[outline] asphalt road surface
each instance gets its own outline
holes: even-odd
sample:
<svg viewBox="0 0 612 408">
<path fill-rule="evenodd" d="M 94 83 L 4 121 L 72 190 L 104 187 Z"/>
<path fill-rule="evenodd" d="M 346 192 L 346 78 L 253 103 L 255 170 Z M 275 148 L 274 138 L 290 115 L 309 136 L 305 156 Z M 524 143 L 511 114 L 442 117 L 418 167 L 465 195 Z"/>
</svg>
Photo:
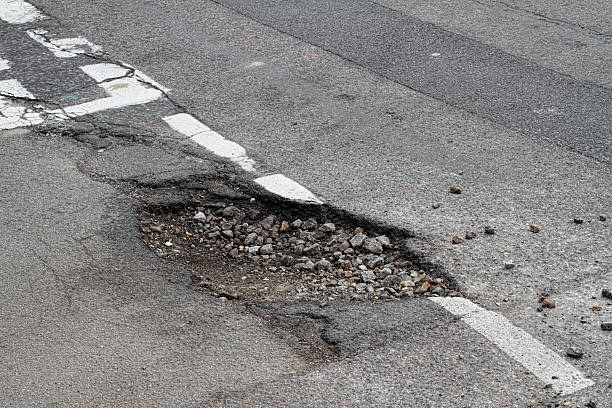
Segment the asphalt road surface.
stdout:
<svg viewBox="0 0 612 408">
<path fill-rule="evenodd" d="M 2 177 L 0 224 L 0 401 L 3 406 L 471 406 L 612 406 L 612 340 L 599 324 L 612 320 L 612 301 L 601 296 L 602 289 L 612 289 L 612 168 L 612 7 L 605 1 L 556 2 L 548 1 L 322 1 L 168 1 L 0 0 L 0 169 Z M 143 245 L 136 225 L 140 198 L 127 185 L 164 186 L 196 176 L 222 184 L 230 180 L 251 195 L 273 173 L 290 178 L 293 197 L 313 199 L 379 223 L 412 231 L 411 247 L 441 267 L 471 301 L 452 305 L 416 298 L 380 303 L 341 302 L 324 307 L 308 303 L 259 305 L 274 316 L 316 316 L 325 322 L 325 339 L 335 346 L 338 359 L 323 365 L 308 365 L 287 339 L 272 331 L 261 317 L 239 302 L 226 302 L 190 288 L 186 270 L 165 264 Z M 543 293 L 556 301 L 556 308 L 537 311 Z M 567 357 L 568 347 L 582 348 L 582 358 Z M 453 236 L 463 237 L 473 231 L 477 237 L 453 245 Z M 450 186 L 461 188 L 462 194 L 449 194 Z M 484 234 L 485 225 L 495 228 L 494 235 Z"/>
</svg>

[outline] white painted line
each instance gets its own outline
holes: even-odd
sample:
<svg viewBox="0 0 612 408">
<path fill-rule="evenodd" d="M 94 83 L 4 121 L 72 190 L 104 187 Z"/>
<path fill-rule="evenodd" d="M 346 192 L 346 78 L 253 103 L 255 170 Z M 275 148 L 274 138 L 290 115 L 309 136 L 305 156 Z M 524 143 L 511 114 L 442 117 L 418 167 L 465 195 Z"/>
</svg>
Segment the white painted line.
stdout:
<svg viewBox="0 0 612 408">
<path fill-rule="evenodd" d="M 534 374 L 539 379 L 546 384 L 551 384 L 553 389 L 563 395 L 571 394 L 587 387 L 594 385 L 593 381 L 587 378 L 577 369 L 560 356 L 534 338 L 522 329 L 518 328 L 500 314 L 481 308 L 467 299 L 458 297 L 440 298 L 431 297 L 429 299 L 456 315 L 461 317 L 463 321 L 479 333 L 494 343 L 497 347 Z"/>
<path fill-rule="evenodd" d="M 0 58 L 0 71 L 5 70 L 6 70 L 10 69 L 10 65 L 9 61 L 2 58 Z"/>
<path fill-rule="evenodd" d="M 100 63 L 80 67 L 81 70 L 94 79 L 98 83 L 112 79 L 116 79 L 125 77 L 130 73 L 130 69 L 117 64 L 109 63 Z"/>
<path fill-rule="evenodd" d="M 84 37 L 57 39 L 51 40 L 44 36 L 48 33 L 46 30 L 38 29 L 33 30 L 28 30 L 27 32 L 30 37 L 50 50 L 56 57 L 63 58 L 70 58 L 75 57 L 79 54 L 101 54 L 102 48 L 90 42 Z"/>
<path fill-rule="evenodd" d="M 32 22 L 43 18 L 43 15 L 32 5 L 22 0 L 0 0 L 0 19 L 12 24 L 22 24 Z"/>
<path fill-rule="evenodd" d="M 110 97 L 63 108 L 49 111 L 47 113 L 55 116 L 59 119 L 65 119 L 68 117 L 76 117 L 94 113 L 111 109 L 117 109 L 129 106 L 142 104 L 150 102 L 160 98 L 163 94 L 159 90 L 145 85 L 133 77 L 121 77 L 128 74 L 130 70 L 115 64 L 102 63 L 81 67 L 82 70 L 98 82 L 99 86 L 106 90 Z"/>
<path fill-rule="evenodd" d="M 5 130 L 36 125 L 44 122 L 39 114 L 29 109 L 15 104 L 7 98 L 1 95 L 12 96 L 21 98 L 34 99 L 34 96 L 18 81 L 14 79 L 0 81 L 0 128 Z"/>
<path fill-rule="evenodd" d="M 139 70 L 128 64 L 124 62 L 121 62 L 121 64 L 129 68 L 133 69 L 134 74 L 134 78 L 135 77 L 141 81 L 149 84 L 165 93 L 169 93 L 170 89 L 165 87 L 154 80 Z"/>
<path fill-rule="evenodd" d="M 10 79 L 8 80 L 4 80 L 0 81 L 0 94 L 21 98 L 35 99 L 33 95 L 18 81 L 14 79 Z"/>
<path fill-rule="evenodd" d="M 173 129 L 191 138 L 191 140 L 217 155 L 230 160 L 238 165 L 245 170 L 250 172 L 254 172 L 254 161 L 248 157 L 244 148 L 236 143 L 226 139 L 216 132 L 207 127 L 191 115 L 184 113 L 176 114 L 162 119 Z"/>
<path fill-rule="evenodd" d="M 270 192 L 293 201 L 322 204 L 322 202 L 313 194 L 303 186 L 291 179 L 281 174 L 272 175 L 261 177 L 254 180 L 254 181 Z"/>
<path fill-rule="evenodd" d="M 180 113 L 172 116 L 164 117 L 163 120 L 173 129 L 181 133 L 190 138 L 200 133 L 206 132 L 210 130 L 208 127 L 203 124 L 198 120 L 189 114 L 185 113 Z"/>
</svg>

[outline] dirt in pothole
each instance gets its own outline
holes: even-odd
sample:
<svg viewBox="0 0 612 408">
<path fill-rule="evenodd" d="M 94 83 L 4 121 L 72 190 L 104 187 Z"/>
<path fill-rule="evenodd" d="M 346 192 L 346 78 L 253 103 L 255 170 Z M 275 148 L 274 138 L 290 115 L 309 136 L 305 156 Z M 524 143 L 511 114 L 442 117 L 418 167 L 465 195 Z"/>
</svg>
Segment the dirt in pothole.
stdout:
<svg viewBox="0 0 612 408">
<path fill-rule="evenodd" d="M 216 296 L 229 299 L 292 300 L 312 300 L 327 301 L 348 300 L 365 301 L 395 299 L 417 296 L 461 296 L 433 267 L 411 254 L 405 245 L 409 234 L 387 230 L 349 219 L 335 219 L 335 211 L 324 211 L 325 207 L 292 205 L 287 203 L 272 205 L 253 199 L 211 202 L 177 209 L 150 209 L 141 214 L 141 227 L 146 245 L 163 259 L 183 266 L 192 272 L 192 281 L 196 287 L 206 289 Z"/>
</svg>

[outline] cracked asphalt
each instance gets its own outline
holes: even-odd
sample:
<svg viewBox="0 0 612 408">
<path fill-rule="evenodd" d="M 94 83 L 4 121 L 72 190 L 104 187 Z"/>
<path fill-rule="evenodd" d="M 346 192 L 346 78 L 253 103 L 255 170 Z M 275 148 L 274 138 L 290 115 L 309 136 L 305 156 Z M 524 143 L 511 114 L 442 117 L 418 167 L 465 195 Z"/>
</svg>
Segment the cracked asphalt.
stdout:
<svg viewBox="0 0 612 408">
<path fill-rule="evenodd" d="M 0 56 L 10 61 L 10 70 L 0 70 L 0 80 L 16 78 L 38 98 L 26 105 L 69 106 L 105 97 L 106 93 L 78 67 L 104 61 L 128 63 L 171 90 L 155 101 L 27 129 L 0 130 L 1 209 L 0 260 L 0 404 L 7 406 L 471 406 L 584 406 L 590 401 L 603 408 L 612 400 L 612 341 L 599 322 L 612 319 L 612 305 L 599 294 L 612 286 L 611 236 L 612 46 L 610 42 L 612 11 L 607 2 L 463 1 L 436 4 L 390 0 L 341 2 L 307 1 L 96 1 L 30 1 L 51 18 L 20 28 L 0 22 Z M 180 204 L 182 184 L 194 182 L 202 191 L 230 195 L 232 190 L 257 195 L 246 174 L 185 140 L 166 126 L 160 118 L 185 111 L 247 150 L 262 174 L 280 172 L 296 180 L 332 206 L 380 223 L 413 231 L 412 248 L 436 263 L 479 305 L 503 315 L 591 378 L 596 384 L 569 396 L 560 396 L 468 325 L 426 299 L 374 304 L 339 303 L 322 307 L 317 303 L 228 303 L 191 289 L 187 271 L 163 263 L 143 245 L 137 226 L 139 212 L 148 199 Z M 59 59 L 26 35 L 25 27 L 44 28 L 58 38 L 83 36 L 104 49 L 105 55 Z M 295 347 L 295 331 L 279 331 L 269 323 L 290 320 L 311 330 L 303 316 L 322 318 L 321 339 L 335 357 L 324 364 Z M 538 313 L 538 297 L 546 292 L 557 302 L 555 308 Z M 566 357 L 569 346 L 581 347 L 586 354 L 580 360 Z M 475 231 L 476 239 L 452 245 L 451 238 Z M 448 194 L 450 185 L 462 188 L 461 195 Z M 485 224 L 495 227 L 495 235 L 483 234 Z M 530 233 L 529 224 L 540 226 L 541 233 Z"/>
</svg>

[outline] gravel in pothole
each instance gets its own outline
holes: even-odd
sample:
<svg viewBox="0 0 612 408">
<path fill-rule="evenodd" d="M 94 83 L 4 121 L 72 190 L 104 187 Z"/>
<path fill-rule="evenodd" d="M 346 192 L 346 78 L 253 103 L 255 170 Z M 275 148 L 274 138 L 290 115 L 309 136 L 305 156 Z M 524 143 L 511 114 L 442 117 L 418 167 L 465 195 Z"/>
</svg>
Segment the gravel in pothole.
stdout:
<svg viewBox="0 0 612 408">
<path fill-rule="evenodd" d="M 350 228 L 326 219 L 285 217 L 248 206 L 226 205 L 221 203 L 166 213 L 162 211 L 142 212 L 141 227 L 146 245 L 160 257 L 183 266 L 191 271 L 194 285 L 209 290 L 213 295 L 230 299 L 293 299 L 333 301 L 338 300 L 380 300 L 419 296 L 462 296 L 442 278 L 430 276 L 416 264 L 403 256 L 405 249 L 401 239 L 393 240 L 386 236 L 367 231 L 360 227 Z"/>
</svg>

